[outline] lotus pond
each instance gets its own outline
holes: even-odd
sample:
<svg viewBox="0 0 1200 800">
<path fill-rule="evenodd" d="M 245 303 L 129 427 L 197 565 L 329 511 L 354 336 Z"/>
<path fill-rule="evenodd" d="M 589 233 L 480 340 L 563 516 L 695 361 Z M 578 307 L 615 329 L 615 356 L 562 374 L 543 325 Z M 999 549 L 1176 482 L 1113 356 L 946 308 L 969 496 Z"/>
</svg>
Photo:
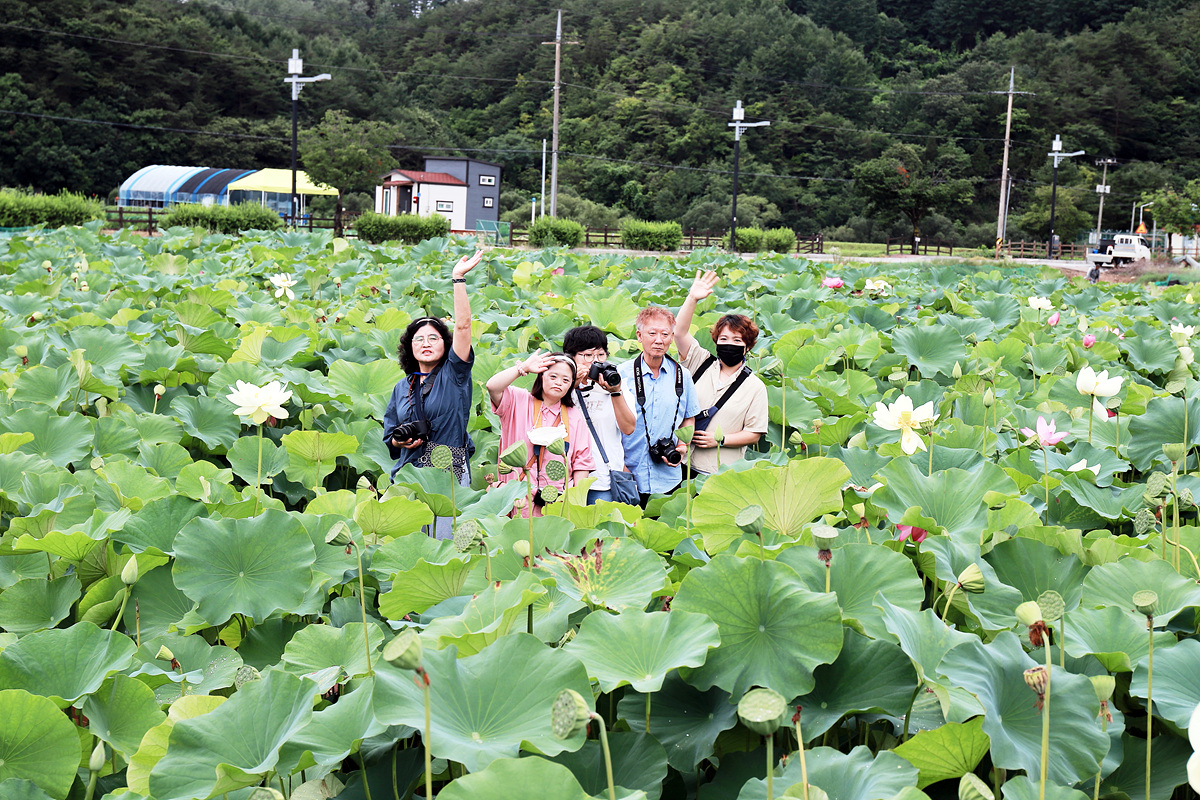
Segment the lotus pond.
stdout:
<svg viewBox="0 0 1200 800">
<path fill-rule="evenodd" d="M 417 315 L 449 313 L 449 266 L 474 245 L 445 239 L 403 249 L 286 232 L 225 238 L 176 228 L 152 239 L 79 227 L 0 238 L 0 798 L 402 799 L 432 790 L 443 800 L 632 798 L 918 800 L 924 797 L 1164 800 L 1188 794 L 1189 723 L 1200 698 L 1198 619 L 1200 386 L 1189 341 L 1200 318 L 1188 287 L 1093 286 L 1057 274 L 954 266 L 824 266 L 778 255 L 744 263 L 712 250 L 666 259 L 493 251 L 469 278 L 476 323 L 474 486 L 454 488 L 447 473 L 406 468 L 390 486 L 380 419 L 400 369 L 394 356 L 402 328 Z M 723 281 L 699 309 L 700 340 L 721 310 L 751 313 L 764 331 L 751 361 L 770 386 L 772 429 L 752 459 L 648 507 L 584 506 L 579 487 L 531 523 L 505 517 L 521 482 L 485 492 L 497 458 L 498 425 L 481 386 L 494 372 L 586 321 L 609 330 L 617 362 L 634 352 L 633 317 L 645 302 L 679 307 L 696 269 L 718 269 Z M 283 416 L 260 425 L 239 418 L 228 398 L 239 382 L 291 391 Z M 432 540 L 419 531 L 434 515 L 455 516 L 456 542 Z"/>
</svg>

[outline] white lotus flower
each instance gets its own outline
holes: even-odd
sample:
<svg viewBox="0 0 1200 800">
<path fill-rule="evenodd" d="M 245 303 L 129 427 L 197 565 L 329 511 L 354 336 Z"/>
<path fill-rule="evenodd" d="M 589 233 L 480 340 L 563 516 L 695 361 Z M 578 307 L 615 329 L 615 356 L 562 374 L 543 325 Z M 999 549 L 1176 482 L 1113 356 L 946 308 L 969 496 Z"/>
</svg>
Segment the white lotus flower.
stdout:
<svg viewBox="0 0 1200 800">
<path fill-rule="evenodd" d="M 295 295 L 291 288 L 296 285 L 297 281 L 291 279 L 291 273 L 278 273 L 270 277 L 270 282 L 276 289 L 274 296 L 279 299 L 285 296 L 290 300 L 295 300 Z"/>
<path fill-rule="evenodd" d="M 528 434 L 528 438 L 531 444 L 547 447 L 560 440 L 566 438 L 566 431 L 561 427 L 552 427 L 545 426 L 532 428 Z"/>
<path fill-rule="evenodd" d="M 867 279 L 864 286 L 864 291 L 868 294 L 873 295 L 886 296 L 890 293 L 891 285 L 885 280 L 881 278 L 877 279 Z"/>
<path fill-rule="evenodd" d="M 1030 296 L 1028 300 L 1030 307 L 1037 310 L 1050 310 L 1054 307 L 1052 303 L 1048 298 L 1042 297 L 1038 297 Z"/>
<path fill-rule="evenodd" d="M 1178 324 L 1172 324 L 1170 327 L 1172 338 L 1181 337 L 1185 341 L 1193 337 L 1197 329 L 1193 326 Z"/>
<path fill-rule="evenodd" d="M 290 400 L 292 392 L 284 390 L 283 385 L 278 381 L 272 381 L 261 387 L 238 380 L 234 390 L 225 397 L 238 408 L 234 409 L 237 415 L 248 419 L 255 424 L 261 424 L 271 417 L 278 419 L 286 419 L 289 415 L 283 404 Z"/>
<path fill-rule="evenodd" d="M 1086 366 L 1078 373 L 1076 381 L 1077 389 L 1080 393 L 1098 398 L 1110 397 L 1115 395 L 1119 392 L 1124 379 L 1123 377 L 1115 376 L 1110 378 L 1106 369 L 1097 374 L 1091 366 Z"/>
<path fill-rule="evenodd" d="M 1088 465 L 1085 458 L 1067 468 L 1067 472 L 1078 472 L 1084 470 L 1089 470 L 1097 477 L 1099 476 L 1100 466 L 1099 464 L 1093 465 Z"/>
<path fill-rule="evenodd" d="M 1193 348 L 1185 345 L 1179 346 L 1180 357 L 1182 358 L 1184 365 L 1191 365 L 1195 359 Z"/>
<path fill-rule="evenodd" d="M 1189 758 L 1187 765 L 1188 782 L 1193 790 L 1200 793 L 1200 703 L 1191 715 L 1188 727 L 1188 737 L 1194 752 Z"/>
<path fill-rule="evenodd" d="M 926 446 L 916 431 L 923 423 L 935 421 L 939 417 L 933 410 L 933 402 L 929 401 L 914 410 L 912 399 L 902 394 L 889 406 L 877 401 L 874 413 L 874 423 L 885 430 L 902 430 L 901 443 L 902 450 L 910 456 L 919 449 L 926 450 Z"/>
</svg>

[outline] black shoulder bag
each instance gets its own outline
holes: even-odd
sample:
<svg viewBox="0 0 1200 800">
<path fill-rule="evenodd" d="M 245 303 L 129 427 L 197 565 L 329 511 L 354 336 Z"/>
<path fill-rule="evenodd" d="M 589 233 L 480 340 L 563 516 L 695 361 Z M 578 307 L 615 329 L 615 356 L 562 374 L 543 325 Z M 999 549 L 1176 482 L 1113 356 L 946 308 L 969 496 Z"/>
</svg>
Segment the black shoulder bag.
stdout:
<svg viewBox="0 0 1200 800">
<path fill-rule="evenodd" d="M 640 497 L 635 478 L 632 473 L 623 471 L 623 464 L 615 466 L 610 462 L 587 408 L 583 394 L 576 388 L 576 392 L 580 407 L 591 434 L 593 442 L 596 446 L 603 461 L 609 467 L 610 481 L 610 491 L 613 501 L 630 505 L 639 505 Z"/>
<path fill-rule="evenodd" d="M 722 407 L 752 373 L 748 365 L 744 364 L 736 380 L 730 385 L 713 406 L 698 413 L 695 418 L 695 430 L 705 430 Z M 716 356 L 711 356 L 697 369 L 694 378 L 698 379 L 716 360 Z"/>
</svg>

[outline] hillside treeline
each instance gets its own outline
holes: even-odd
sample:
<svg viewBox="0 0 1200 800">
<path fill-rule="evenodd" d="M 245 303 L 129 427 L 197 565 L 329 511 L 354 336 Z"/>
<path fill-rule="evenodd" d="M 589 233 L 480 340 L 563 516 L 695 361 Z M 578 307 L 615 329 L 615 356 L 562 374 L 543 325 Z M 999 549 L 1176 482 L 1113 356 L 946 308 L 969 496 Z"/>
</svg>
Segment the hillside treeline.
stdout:
<svg viewBox="0 0 1200 800">
<path fill-rule="evenodd" d="M 307 88 L 301 96 L 301 127 L 313 126 L 330 108 L 395 126 L 395 155 L 403 167 L 419 167 L 423 153 L 461 154 L 505 164 L 503 207 L 520 219 L 540 189 L 542 139 L 551 137 L 555 9 L 564 11 L 559 210 L 596 225 L 626 216 L 682 222 L 685 228 L 721 228 L 728 222 L 733 138 L 727 125 L 735 100 L 745 103 L 748 120 L 767 119 L 772 125 L 746 133 L 741 151 L 739 224 L 782 225 L 841 238 L 873 239 L 911 228 L 898 213 L 870 214 L 853 181 L 854 169 L 902 143 L 923 160 L 936 180 L 971 179 L 970 196 L 944 205 L 922 223 L 923 232 L 970 245 L 990 242 L 995 232 L 1009 67 L 1016 67 L 1009 235 L 1045 236 L 1050 177 L 1049 143 L 1060 134 L 1066 149 L 1088 152 L 1059 169 L 1058 228 L 1066 237 L 1095 225 L 1097 158 L 1114 158 L 1104 226 L 1125 228 L 1133 204 L 1147 191 L 1200 176 L 1200 68 L 1194 43 L 1200 38 L 1200 2 L 1075 0 L 1054 4 L 1020 0 L 566 0 L 482 0 L 388 3 L 376 0 L 6 0 L 0 41 L 0 185 L 107 195 L 127 176 L 145 164 L 167 163 L 259 168 L 290 164 L 290 95 L 282 79 L 292 47 L 300 48 L 308 74 L 330 72 L 334 80 Z"/>
</svg>

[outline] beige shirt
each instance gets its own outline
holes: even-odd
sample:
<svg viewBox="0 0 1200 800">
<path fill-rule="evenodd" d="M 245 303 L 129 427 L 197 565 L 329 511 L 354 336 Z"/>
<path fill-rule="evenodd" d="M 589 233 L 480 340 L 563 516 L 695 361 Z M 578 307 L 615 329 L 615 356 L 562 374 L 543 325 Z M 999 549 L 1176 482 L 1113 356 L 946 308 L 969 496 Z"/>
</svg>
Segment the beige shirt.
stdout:
<svg viewBox="0 0 1200 800">
<path fill-rule="evenodd" d="M 742 431 L 766 433 L 768 429 L 768 400 L 766 386 L 757 375 L 751 374 L 721 408 L 707 427 L 708 431 L 715 432 L 718 425 L 725 436 Z M 721 375 L 721 364 L 718 359 L 694 382 L 701 409 L 711 408 L 737 377 L 737 373 L 727 377 Z M 710 474 L 716 472 L 720 465 L 734 463 L 744 458 L 745 447 L 694 448 L 690 451 L 694 470 Z M 712 354 L 696 344 L 680 362 L 695 376 L 697 371 Z"/>
</svg>

